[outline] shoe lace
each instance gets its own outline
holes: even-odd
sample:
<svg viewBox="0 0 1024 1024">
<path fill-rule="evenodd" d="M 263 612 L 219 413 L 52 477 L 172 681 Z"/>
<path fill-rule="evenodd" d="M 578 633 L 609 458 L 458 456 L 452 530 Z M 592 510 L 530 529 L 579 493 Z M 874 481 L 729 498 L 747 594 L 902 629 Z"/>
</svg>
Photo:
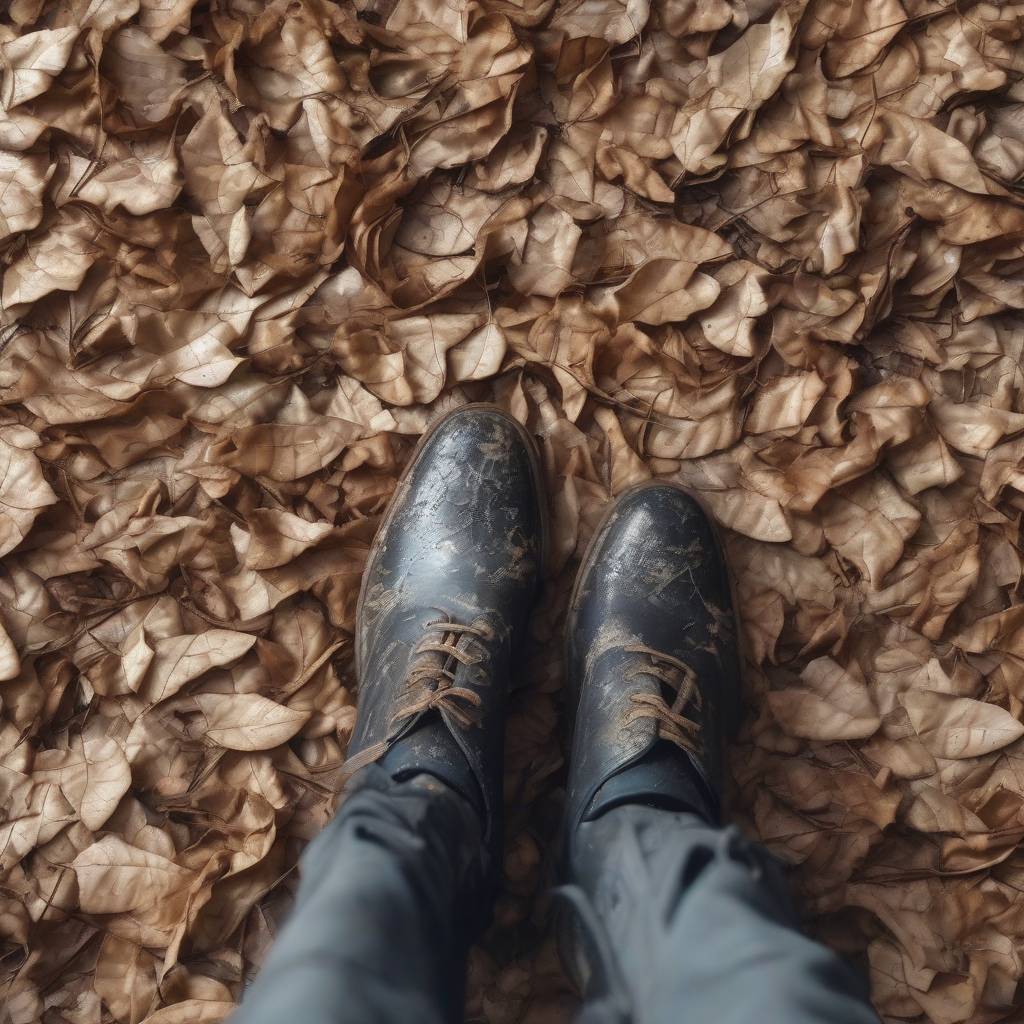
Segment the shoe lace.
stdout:
<svg viewBox="0 0 1024 1024">
<path fill-rule="evenodd" d="M 391 724 L 395 725 L 428 710 L 445 710 L 460 727 L 466 728 L 478 721 L 481 697 L 469 687 L 454 685 L 458 666 L 479 664 L 488 654 L 481 641 L 491 641 L 494 636 L 494 630 L 481 619 L 469 626 L 446 619 L 423 624 L 425 635 L 414 651 L 414 660 L 405 684 L 404 694 L 406 701 L 393 715 Z M 466 638 L 476 639 L 475 651 L 466 650 Z"/>
<path fill-rule="evenodd" d="M 627 723 L 644 717 L 656 720 L 659 738 L 669 740 L 685 751 L 700 754 L 700 722 L 684 713 L 688 707 L 699 713 L 702 703 L 696 673 L 682 660 L 643 645 L 628 645 L 624 648 L 627 652 L 645 655 L 650 659 L 650 664 L 634 663 L 624 674 L 623 678 L 627 683 L 640 675 L 653 676 L 674 693 L 672 704 L 668 703 L 664 694 L 636 693 L 629 697 L 633 705 L 626 719 Z"/>
<path fill-rule="evenodd" d="M 445 618 L 424 624 L 422 628 L 425 635 L 413 652 L 414 656 L 402 693 L 405 700 L 392 716 L 388 730 L 430 709 L 445 710 L 459 726 L 466 728 L 479 720 L 480 696 L 468 687 L 456 686 L 454 682 L 459 665 L 477 665 L 487 657 L 487 650 L 480 641 L 491 641 L 495 631 L 482 619 L 470 625 L 453 622 L 442 612 Z M 344 774 L 351 774 L 382 756 L 390 744 L 390 740 L 384 739 L 348 758 L 340 769 Z M 466 638 L 475 638 L 477 651 L 466 650 Z"/>
</svg>

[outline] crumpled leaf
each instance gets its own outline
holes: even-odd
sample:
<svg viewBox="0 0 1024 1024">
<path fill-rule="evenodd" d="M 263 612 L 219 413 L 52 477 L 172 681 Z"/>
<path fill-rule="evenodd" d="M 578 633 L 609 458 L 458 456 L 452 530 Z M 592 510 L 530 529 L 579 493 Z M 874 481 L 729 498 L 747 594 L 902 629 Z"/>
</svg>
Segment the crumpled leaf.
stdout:
<svg viewBox="0 0 1024 1024">
<path fill-rule="evenodd" d="M 641 32 L 648 18 L 649 6 L 645 0 L 572 0 L 559 6 L 557 12 L 551 23 L 553 28 L 565 32 L 569 38 L 584 37 L 603 38 L 614 44 L 624 43 Z"/>
<path fill-rule="evenodd" d="M 39 444 L 39 438 L 27 427 L 11 425 L 0 427 L 0 555 L 6 554 L 19 544 L 28 532 L 41 509 L 57 501 L 57 497 L 43 476 L 40 463 L 33 451 Z"/>
<path fill-rule="evenodd" d="M 190 881 L 191 873 L 165 856 L 127 843 L 116 835 L 108 835 L 86 847 L 71 864 L 78 880 L 80 905 L 86 913 L 112 914 L 137 910 L 184 887 Z"/>
<path fill-rule="evenodd" d="M 4 40 L 0 44 L 4 67 L 2 83 L 0 87 L 0 102 L 5 110 L 9 110 L 45 92 L 52 80 L 66 65 L 73 45 L 79 33 L 79 29 L 73 25 L 56 29 L 44 29 Z"/>
<path fill-rule="evenodd" d="M 789 690 L 770 692 L 767 696 L 770 707 L 787 732 L 793 735 L 811 739 L 835 741 L 867 738 L 874 734 L 881 722 L 866 687 L 829 658 L 823 657 L 809 663 L 800 675 L 808 689 L 804 690 Z"/>
<path fill-rule="evenodd" d="M 97 959 L 93 983 L 98 994 L 102 997 L 112 1013 L 120 1020 L 135 1024 L 144 1020 L 157 992 L 157 960 L 149 951 L 130 941 L 109 933 L 103 940 Z"/>
<path fill-rule="evenodd" d="M 122 101 L 142 126 L 159 122 L 169 115 L 185 84 L 183 62 L 169 54 L 139 26 L 126 26 L 113 34 L 104 51 L 104 72 L 117 89 Z"/>
<path fill-rule="evenodd" d="M 152 660 L 148 660 L 146 673 L 139 690 L 140 694 L 154 703 L 167 699 L 189 682 L 212 668 L 230 663 L 240 657 L 254 645 L 256 638 L 250 634 L 228 630 L 213 629 L 197 635 L 187 635 L 159 640 L 154 644 Z"/>
<path fill-rule="evenodd" d="M 58 785 L 69 803 L 78 810 L 82 823 L 91 830 L 96 831 L 102 828 L 132 784 L 130 769 L 120 745 L 108 737 L 93 732 L 87 737 L 80 734 L 71 738 L 69 747 L 64 750 L 53 749 L 40 751 L 34 761 L 33 778 Z"/>
<path fill-rule="evenodd" d="M 901 700 L 921 741 L 933 756 L 955 759 L 977 757 L 1001 749 L 1024 735 L 1024 725 L 1002 708 L 982 701 L 926 690 L 914 690 L 903 695 Z"/>
<path fill-rule="evenodd" d="M 211 741 L 228 749 L 248 751 L 270 749 L 290 739 L 302 726 L 308 717 L 307 713 L 280 705 L 256 694 L 223 694 L 205 693 L 196 695 L 195 699 L 205 719 L 205 735 Z"/>
<path fill-rule="evenodd" d="M 18 676 L 20 669 L 20 662 L 18 651 L 0 622 L 0 682 L 5 682 Z"/>
<path fill-rule="evenodd" d="M 0 587 L 0 914 L 9 942 L 0 963 L 5 1004 L 20 1020 L 221 1021 L 264 958 L 294 891 L 296 857 L 332 814 L 359 693 L 352 654 L 358 591 L 372 539 L 418 436 L 449 408 L 495 401 L 538 440 L 551 523 L 550 578 L 533 620 L 506 732 L 507 850 L 497 925 L 470 953 L 467 1020 L 568 1020 L 573 999 L 540 925 L 551 788 L 565 753 L 559 738 L 565 610 L 577 563 L 613 496 L 644 480 L 672 480 L 694 491 L 724 532 L 744 647 L 744 714 L 727 766 L 730 816 L 789 862 L 798 908 L 814 934 L 870 965 L 874 1002 L 884 1019 L 983 1024 L 1015 1015 L 1024 931 L 1014 898 L 1024 826 L 1022 548 L 1024 426 L 1022 14 L 1019 4 L 902 0 L 731 3 L 724 0 L 361 0 L 356 4 L 171 0 L 13 0 L 0 19 Z"/>
<path fill-rule="evenodd" d="M 76 813 L 57 785 L 46 782 L 37 785 L 31 776 L 5 766 L 0 774 L 0 791 L 5 799 L 6 819 L 0 827 L 0 867 L 7 871 L 37 846 L 49 842 L 76 818 Z"/>
<path fill-rule="evenodd" d="M 6 239 L 13 235 L 30 230 L 38 225 L 43 215 L 41 198 L 53 169 L 41 155 L 25 155 L 0 150 L 0 239 Z"/>
<path fill-rule="evenodd" d="M 223 1000 L 212 1000 L 205 998 L 193 998 L 174 1003 L 149 1015 L 145 1020 L 151 1024 L 219 1024 L 237 1007 L 235 1002 Z"/>
<path fill-rule="evenodd" d="M 311 523 L 287 512 L 271 509 L 255 509 L 248 519 L 248 531 L 232 525 L 232 540 L 240 561 L 252 569 L 267 569 L 286 564 L 331 533 L 331 525 L 324 523 Z"/>
<path fill-rule="evenodd" d="M 82 282 L 87 272 L 99 255 L 99 250 L 95 243 L 93 226 L 81 215 L 72 214 L 58 219 L 55 225 L 45 234 L 31 238 L 4 273 L 1 295 L 4 307 L 16 306 L 34 301 L 55 290 L 74 291 Z"/>
<path fill-rule="evenodd" d="M 795 62 L 787 53 L 794 30 L 788 12 L 780 8 L 769 23 L 754 25 L 729 48 L 707 60 L 704 69 L 688 87 L 688 100 L 677 113 L 669 136 L 673 150 L 682 167 L 691 174 L 705 174 L 725 162 L 725 156 L 715 152 L 724 140 L 735 120 L 746 110 L 753 110 L 772 95 Z"/>
</svg>

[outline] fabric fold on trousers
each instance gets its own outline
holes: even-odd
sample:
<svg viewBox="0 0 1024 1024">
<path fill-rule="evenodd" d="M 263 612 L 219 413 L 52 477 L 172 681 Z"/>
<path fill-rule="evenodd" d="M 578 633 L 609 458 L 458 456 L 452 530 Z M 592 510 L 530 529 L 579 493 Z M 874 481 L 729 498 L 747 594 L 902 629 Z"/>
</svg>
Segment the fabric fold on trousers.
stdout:
<svg viewBox="0 0 1024 1024">
<path fill-rule="evenodd" d="M 377 765 L 370 765 L 351 777 L 339 812 L 301 857 L 301 880 L 294 909 L 278 936 L 263 970 L 248 988 L 230 1024 L 453 1024 L 463 1019 L 465 958 L 468 941 L 490 896 L 481 870 L 479 820 L 466 801 L 430 775 L 397 783 Z"/>
<path fill-rule="evenodd" d="M 588 898 L 604 935 L 589 946 L 613 950 L 615 963 L 598 967 L 598 976 L 613 976 L 626 992 L 596 991 L 591 1006 L 584 1009 L 580 1021 L 628 1020 L 641 1024 L 879 1024 L 863 976 L 832 951 L 802 934 L 781 872 L 765 849 L 743 838 L 735 827 L 715 828 L 693 813 L 667 811 L 626 803 L 581 826 L 574 848 L 575 881 Z"/>
<path fill-rule="evenodd" d="M 604 977 L 614 976 L 613 990 L 593 990 L 578 1020 L 584 1024 L 879 1024 L 861 975 L 830 950 L 802 935 L 784 882 L 771 856 L 736 830 L 710 827 L 699 816 L 630 804 L 616 807 L 582 826 L 574 847 L 575 883 L 583 905 L 577 908 L 605 960 Z M 303 855 L 297 901 L 261 973 L 247 990 L 231 1024 L 455 1024 L 463 1019 L 465 951 L 491 899 L 489 881 L 482 876 L 479 819 L 466 801 L 430 775 L 398 783 L 375 764 L 353 776 L 338 814 Z"/>
</svg>

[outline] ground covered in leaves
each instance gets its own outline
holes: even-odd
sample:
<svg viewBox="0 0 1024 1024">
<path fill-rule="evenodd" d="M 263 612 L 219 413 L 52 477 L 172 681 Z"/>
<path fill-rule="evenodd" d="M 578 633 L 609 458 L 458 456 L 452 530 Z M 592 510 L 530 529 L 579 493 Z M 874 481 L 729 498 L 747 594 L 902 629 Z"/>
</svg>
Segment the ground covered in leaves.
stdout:
<svg viewBox="0 0 1024 1024">
<path fill-rule="evenodd" d="M 544 901 L 562 772 L 559 648 L 565 600 L 580 550 L 613 494 L 653 475 L 681 481 L 705 497 L 725 531 L 744 623 L 748 714 L 733 755 L 733 815 L 787 861 L 809 926 L 869 969 L 875 1003 L 886 1018 L 982 1024 L 1013 1014 L 1024 958 L 1024 604 L 1018 522 L 1024 505 L 1024 332 L 1012 311 L 1024 307 L 1024 4 L 895 0 L 8 0 L 0 17 L 0 697 L 0 1016 L 11 1024 L 219 1022 L 264 954 L 294 889 L 296 856 L 329 816 L 354 715 L 351 633 L 360 571 L 381 512 L 416 438 L 437 414 L 465 401 L 497 401 L 530 427 L 542 448 L 553 522 L 551 578 L 508 730 L 508 877 L 493 929 L 471 956 L 467 1019 L 495 1024 L 566 1022 L 576 1005 L 547 939 Z"/>
</svg>

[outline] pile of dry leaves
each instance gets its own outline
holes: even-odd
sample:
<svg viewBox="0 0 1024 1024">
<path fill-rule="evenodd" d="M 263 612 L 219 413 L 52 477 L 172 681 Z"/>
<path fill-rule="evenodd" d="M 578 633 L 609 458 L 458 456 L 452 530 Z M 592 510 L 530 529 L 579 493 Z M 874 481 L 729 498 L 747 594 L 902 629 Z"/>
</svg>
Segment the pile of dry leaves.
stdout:
<svg viewBox="0 0 1024 1024">
<path fill-rule="evenodd" d="M 496 401 L 526 423 L 542 447 L 553 518 L 552 575 L 508 732 L 508 882 L 492 930 L 471 956 L 467 1019 L 495 1024 L 566 1022 L 576 1005 L 547 939 L 544 901 L 562 772 L 559 648 L 565 600 L 580 549 L 612 495 L 654 473 L 702 493 L 725 530 L 747 638 L 747 719 L 733 754 L 734 816 L 790 863 L 800 905 L 817 933 L 870 969 L 874 1000 L 885 1018 L 985 1024 L 1013 1014 L 1024 958 L 1024 619 L 1019 524 L 1024 502 L 1024 331 L 1011 311 L 1024 307 L 1024 2 L 898 0 L 7 0 L 0 15 L 0 620 L 0 1017 L 11 1024 L 219 1022 L 264 954 L 294 889 L 296 856 L 329 816 L 354 715 L 351 633 L 360 572 L 381 511 L 417 436 L 439 412 L 465 401 Z"/>
</svg>

